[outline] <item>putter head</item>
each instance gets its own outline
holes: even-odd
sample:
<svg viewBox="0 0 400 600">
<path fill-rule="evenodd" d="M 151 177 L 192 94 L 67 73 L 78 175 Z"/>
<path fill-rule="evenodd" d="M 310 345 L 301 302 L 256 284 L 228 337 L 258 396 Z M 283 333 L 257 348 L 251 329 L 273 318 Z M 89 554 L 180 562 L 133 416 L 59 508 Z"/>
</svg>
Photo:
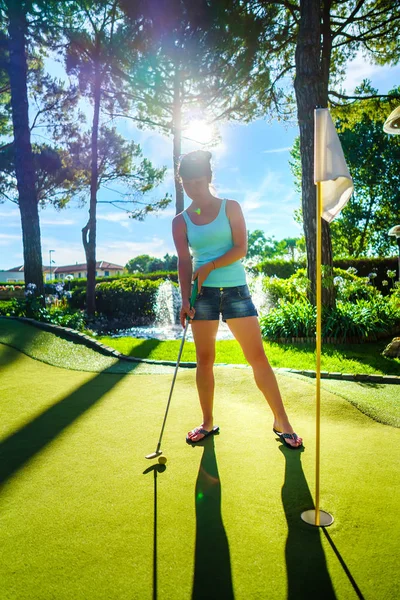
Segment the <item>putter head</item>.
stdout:
<svg viewBox="0 0 400 600">
<path fill-rule="evenodd" d="M 152 453 L 145 456 L 145 458 L 150 460 L 156 458 L 162 454 L 162 451 L 160 450 L 156 450 L 156 451 Z"/>
</svg>

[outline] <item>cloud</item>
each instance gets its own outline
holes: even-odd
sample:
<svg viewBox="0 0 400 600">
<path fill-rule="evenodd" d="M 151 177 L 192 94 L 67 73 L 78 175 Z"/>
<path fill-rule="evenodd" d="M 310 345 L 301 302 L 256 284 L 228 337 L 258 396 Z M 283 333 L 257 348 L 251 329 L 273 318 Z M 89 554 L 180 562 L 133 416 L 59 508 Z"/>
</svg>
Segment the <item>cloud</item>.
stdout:
<svg viewBox="0 0 400 600">
<path fill-rule="evenodd" d="M 1 210 L 0 213 L 0 217 L 5 218 L 11 218 L 20 217 L 20 213 L 19 209 L 11 209 L 7 211 Z"/>
<path fill-rule="evenodd" d="M 346 75 L 342 85 L 349 95 L 354 94 L 354 89 L 365 79 L 371 79 L 373 87 L 378 87 L 382 93 L 392 88 L 399 77 L 400 73 L 400 66 L 380 65 L 373 64 L 359 52 L 358 52 L 355 58 L 351 61 L 347 63 L 346 70 Z"/>
<path fill-rule="evenodd" d="M 292 149 L 291 148 L 289 145 L 288 147 L 276 148 L 277 149 L 264 150 L 263 153 L 281 153 L 286 152 Z"/>
<path fill-rule="evenodd" d="M 98 220 L 102 220 L 114 223 L 119 223 L 123 227 L 128 228 L 126 229 L 131 229 L 132 221 L 127 213 L 121 211 L 119 212 L 114 212 L 102 214 L 98 214 L 97 217 Z"/>
<path fill-rule="evenodd" d="M 42 218 L 44 219 L 40 219 L 41 226 L 42 225 L 66 226 L 74 225 L 77 223 L 73 220 L 69 219 L 50 219 Z"/>
<path fill-rule="evenodd" d="M 137 242 L 121 241 L 116 242 L 112 241 L 99 244 L 97 250 L 98 260 L 106 260 L 117 264 L 124 265 L 133 257 L 143 254 L 161 258 L 167 253 L 171 254 L 175 254 L 175 249 L 172 244 L 168 244 L 161 238 L 154 237 L 152 238 L 146 238 L 142 241 Z"/>
</svg>

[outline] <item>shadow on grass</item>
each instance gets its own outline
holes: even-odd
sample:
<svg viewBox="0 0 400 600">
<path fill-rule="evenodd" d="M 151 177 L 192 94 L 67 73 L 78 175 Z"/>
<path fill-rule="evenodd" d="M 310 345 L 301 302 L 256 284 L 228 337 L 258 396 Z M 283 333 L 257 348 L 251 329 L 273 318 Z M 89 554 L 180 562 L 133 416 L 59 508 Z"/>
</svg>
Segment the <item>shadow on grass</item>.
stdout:
<svg viewBox="0 0 400 600">
<path fill-rule="evenodd" d="M 285 458 L 285 479 L 282 488 L 282 501 L 288 526 L 288 533 L 285 550 L 285 554 L 287 570 L 288 590 L 287 600 L 306 600 L 320 598 L 326 600 L 336 600 L 336 596 L 327 567 L 325 555 L 322 545 L 320 528 L 307 525 L 301 519 L 300 515 L 303 510 L 314 508 L 314 504 L 307 481 L 304 474 L 301 462 L 301 454 L 303 450 L 294 450 L 281 446 L 279 447 Z"/>
<path fill-rule="evenodd" d="M 0 444 L 0 486 L 17 471 L 29 460 L 55 439 L 59 434 L 102 399 L 104 395 L 111 391 L 114 386 L 121 381 L 125 374 L 110 374 L 106 377 L 101 376 L 108 372 L 107 368 L 77 389 L 46 410 L 20 429 L 5 439 Z M 130 371 L 134 370 L 139 363 L 130 363 Z M 36 388 L 32 384 L 32 394 Z"/>
<path fill-rule="evenodd" d="M 215 452 L 214 435 L 206 440 L 195 445 L 202 445 L 203 452 L 195 489 L 196 533 L 194 579 L 193 583 L 192 600 L 212 599 L 225 600 L 233 600 L 234 596 L 231 569 L 229 545 L 222 518 L 221 509 L 221 488 Z"/>
<path fill-rule="evenodd" d="M 153 525 L 153 589 L 152 600 L 157 600 L 158 591 L 157 564 L 158 557 L 157 554 L 157 477 L 158 473 L 162 473 L 167 469 L 166 465 L 160 464 L 157 463 L 151 466 L 144 471 L 143 474 L 147 474 L 153 471 L 154 479 L 154 497 L 153 512 L 154 518 Z"/>
<path fill-rule="evenodd" d="M 355 361 L 361 364 L 367 364 L 375 370 L 378 370 L 387 375 L 400 375 L 400 363 L 394 359 L 385 357 L 381 355 L 382 352 L 394 336 L 375 342 L 368 342 L 361 344 L 323 344 L 322 353 L 328 357 L 338 357 L 342 359 Z M 280 350 L 302 354 L 315 353 L 315 344 L 306 343 L 302 344 L 280 344 L 270 341 L 268 343 L 273 347 L 279 347 Z"/>
<path fill-rule="evenodd" d="M 147 358 L 156 347 L 160 344 L 160 340 L 151 338 L 153 339 L 145 339 L 139 344 L 134 346 L 130 351 L 128 355 L 136 358 Z"/>
<path fill-rule="evenodd" d="M 365 600 L 364 596 L 362 595 L 361 591 L 358 586 L 346 564 L 335 545 L 326 528 L 321 528 L 324 534 L 336 556 L 351 584 L 359 600 Z"/>
</svg>

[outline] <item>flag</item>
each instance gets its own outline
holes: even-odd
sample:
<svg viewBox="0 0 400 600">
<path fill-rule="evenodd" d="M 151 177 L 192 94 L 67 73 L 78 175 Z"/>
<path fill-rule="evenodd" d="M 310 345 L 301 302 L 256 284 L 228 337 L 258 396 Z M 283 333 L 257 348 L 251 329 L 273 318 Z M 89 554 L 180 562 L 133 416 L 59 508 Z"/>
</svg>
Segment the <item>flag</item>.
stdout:
<svg viewBox="0 0 400 600">
<path fill-rule="evenodd" d="M 343 208 L 350 198 L 354 188 L 353 183 L 344 156 L 340 141 L 328 109 L 315 109 L 315 116 L 314 162 L 314 183 L 321 183 L 322 209 L 322 217 L 330 223 Z"/>
<path fill-rule="evenodd" d="M 392 112 L 386 120 L 383 128 L 386 133 L 391 134 L 395 134 L 400 135 L 400 106 L 393 110 Z"/>
</svg>

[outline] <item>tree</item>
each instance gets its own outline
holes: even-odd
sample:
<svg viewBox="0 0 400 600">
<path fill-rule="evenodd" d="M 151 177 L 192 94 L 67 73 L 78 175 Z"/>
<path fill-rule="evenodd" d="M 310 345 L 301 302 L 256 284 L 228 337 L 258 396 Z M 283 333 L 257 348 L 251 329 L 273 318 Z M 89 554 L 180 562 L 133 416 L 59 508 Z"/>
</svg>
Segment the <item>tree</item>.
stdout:
<svg viewBox="0 0 400 600">
<path fill-rule="evenodd" d="M 390 241 L 386 233 L 394 223 L 400 221 L 400 173 L 398 168 L 400 156 L 400 140 L 395 136 L 389 136 L 383 132 L 383 124 L 391 106 L 373 99 L 369 101 L 355 101 L 349 107 L 333 110 L 344 155 L 354 182 L 354 193 L 338 218 L 331 223 L 331 231 L 334 254 L 339 257 L 344 256 L 358 257 L 372 255 L 384 256 L 390 249 Z M 301 181 L 301 166 L 298 137 L 291 152 L 292 159 L 291 166 L 297 189 Z M 378 93 L 365 82 L 362 87 L 372 95 Z M 397 88 L 391 92 L 396 94 Z"/>
<path fill-rule="evenodd" d="M 211 3 L 206 0 L 148 0 L 145 11 L 147 27 L 146 32 L 146 49 L 139 60 L 132 65 L 130 77 L 132 88 L 131 96 L 137 110 L 131 117 L 141 127 L 153 127 L 172 137 L 176 214 L 182 212 L 184 207 L 184 194 L 178 171 L 185 128 L 196 115 L 214 124 L 218 121 L 229 117 L 249 119 L 256 109 L 256 104 L 251 99 L 249 93 L 252 74 L 248 68 L 247 49 L 243 46 L 242 39 L 235 34 L 227 37 L 227 24 L 230 19 L 231 26 L 236 27 L 230 0 Z M 124 0 L 122 4 L 128 15 L 136 20 L 137 14 L 136 5 Z M 239 25 L 244 28 L 255 21 L 250 17 L 242 15 Z"/>
<path fill-rule="evenodd" d="M 130 177 L 128 169 L 133 169 L 133 159 L 142 155 L 139 146 L 125 144 L 114 129 L 108 129 L 101 125 L 102 111 L 128 110 L 128 103 L 124 94 L 124 81 L 121 74 L 128 59 L 132 60 L 130 55 L 137 52 L 137 39 L 132 37 L 132 30 L 128 31 L 124 24 L 117 0 L 101 0 L 89 3 L 83 0 L 74 3 L 76 7 L 76 13 L 66 32 L 68 43 L 66 55 L 66 68 L 68 73 L 77 77 L 81 92 L 87 96 L 93 105 L 93 117 L 90 137 L 90 190 L 89 219 L 82 231 L 82 239 L 85 251 L 87 264 L 87 279 L 86 306 L 89 316 L 95 313 L 96 230 L 97 196 L 100 184 L 120 179 L 133 185 L 122 199 L 112 201 L 113 205 L 132 202 L 132 195 L 138 192 L 142 194 L 150 190 L 162 180 L 165 169 L 154 169 L 150 162 L 145 159 L 135 169 Z M 167 197 L 156 203 L 143 203 L 141 208 L 131 213 L 134 218 L 142 219 L 149 212 L 166 206 L 170 202 Z M 75 154 L 84 154 L 88 145 L 83 142 L 82 150 L 75 145 Z M 141 30 L 137 27 L 136 36 L 141 38 Z M 136 205 L 141 203 L 135 198 Z"/>
<path fill-rule="evenodd" d="M 125 267 L 129 273 L 141 272 L 142 273 L 148 273 L 158 271 L 177 271 L 177 256 L 166 254 L 163 259 L 161 259 L 144 254 L 145 255 L 140 255 L 130 260 Z"/>
<path fill-rule="evenodd" d="M 356 257 L 371 255 L 384 256 L 391 252 L 391 243 L 387 233 L 392 226 L 400 221 L 400 141 L 397 136 L 389 136 L 383 132 L 383 120 L 374 120 L 364 114 L 362 118 L 350 128 L 346 128 L 339 134 L 346 159 L 353 179 L 355 188 L 353 196 L 340 215 L 332 224 L 332 235 L 334 251 L 340 256 L 345 254 Z"/>
<path fill-rule="evenodd" d="M 34 161 L 31 142 L 28 110 L 27 67 L 26 49 L 27 45 L 27 31 L 28 27 L 26 12 L 27 8 L 25 2 L 15 2 L 11 0 L 4 0 L 1 13 L 6 14 L 8 25 L 7 54 L 7 70 L 9 83 L 14 142 L 13 148 L 23 239 L 25 281 L 36 285 L 36 294 L 44 296 L 39 215 L 35 179 Z"/>
<path fill-rule="evenodd" d="M 256 42 L 254 36 L 258 29 L 254 27 L 243 39 L 245 44 L 254 49 L 252 61 L 257 67 L 254 73 L 253 84 L 258 101 L 268 113 L 283 118 L 291 117 L 296 106 L 300 133 L 300 152 L 302 164 L 302 195 L 303 219 L 307 250 L 307 262 L 308 276 L 311 281 L 310 300 L 315 301 L 316 222 L 315 189 L 313 178 L 314 107 L 347 103 L 357 98 L 370 99 L 369 95 L 349 96 L 341 92 L 340 83 L 344 78 L 346 61 L 360 51 L 373 62 L 381 64 L 395 64 L 400 56 L 398 40 L 400 29 L 400 14 L 395 4 L 382 0 L 360 0 L 355 3 L 347 3 L 340 0 L 249 0 L 245 3 L 238 0 L 235 3 L 238 13 L 251 14 L 262 26 Z M 332 254 L 329 227 L 323 220 L 323 264 L 332 271 Z M 323 302 L 331 306 L 334 301 L 333 285 L 323 290 Z M 259 79 L 264 73 L 266 68 L 270 71 L 270 85 L 260 84 Z M 294 73 L 294 97 L 287 79 Z M 387 95 L 377 95 L 378 100 Z M 392 98 L 399 98 L 398 94 Z"/>
</svg>

